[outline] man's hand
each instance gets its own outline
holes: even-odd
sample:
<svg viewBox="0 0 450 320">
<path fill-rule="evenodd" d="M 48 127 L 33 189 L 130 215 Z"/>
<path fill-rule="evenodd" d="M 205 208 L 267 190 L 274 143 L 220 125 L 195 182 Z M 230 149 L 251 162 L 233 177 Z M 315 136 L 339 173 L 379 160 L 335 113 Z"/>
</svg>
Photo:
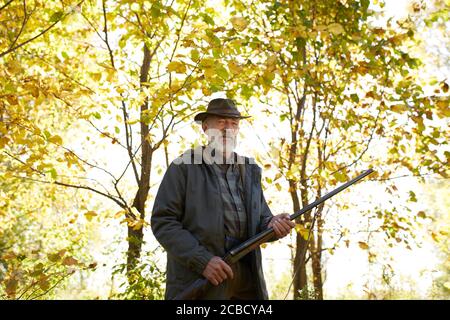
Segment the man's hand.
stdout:
<svg viewBox="0 0 450 320">
<path fill-rule="evenodd" d="M 269 229 L 271 226 L 274 230 L 275 234 L 278 239 L 282 238 L 286 236 L 290 233 L 291 229 L 295 227 L 295 223 L 290 220 L 290 218 L 289 214 L 281 214 L 274 216 L 271 220 L 268 225 Z"/>
<path fill-rule="evenodd" d="M 234 277 L 233 272 L 230 266 L 219 257 L 215 256 L 210 259 L 202 274 L 205 278 L 209 280 L 212 284 L 216 286 L 223 282 L 225 279 Z"/>
</svg>

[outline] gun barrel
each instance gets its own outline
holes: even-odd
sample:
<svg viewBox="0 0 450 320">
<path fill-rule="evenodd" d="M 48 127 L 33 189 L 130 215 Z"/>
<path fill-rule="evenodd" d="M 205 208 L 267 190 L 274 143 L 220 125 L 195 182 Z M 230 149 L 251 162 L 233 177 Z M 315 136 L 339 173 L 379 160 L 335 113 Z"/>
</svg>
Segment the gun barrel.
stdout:
<svg viewBox="0 0 450 320">
<path fill-rule="evenodd" d="M 230 254 L 229 261 L 232 262 L 238 261 L 241 258 L 264 242 L 266 242 L 272 238 L 274 234 L 273 228 L 268 228 L 262 232 L 250 238 L 236 247 L 229 251 L 229 256 Z M 313 202 L 309 204 L 297 212 L 291 215 L 289 220 L 294 220 L 303 214 L 311 210 L 330 198 L 362 179 L 373 172 L 373 169 L 369 169 L 364 172 L 358 176 L 335 189 Z"/>
</svg>

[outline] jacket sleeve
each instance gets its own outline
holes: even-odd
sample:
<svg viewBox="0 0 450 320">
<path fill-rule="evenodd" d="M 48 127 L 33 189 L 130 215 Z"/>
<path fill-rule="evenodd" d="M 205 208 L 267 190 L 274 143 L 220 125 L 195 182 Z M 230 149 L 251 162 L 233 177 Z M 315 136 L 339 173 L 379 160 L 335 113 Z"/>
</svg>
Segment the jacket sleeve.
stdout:
<svg viewBox="0 0 450 320">
<path fill-rule="evenodd" d="M 197 273 L 202 274 L 208 262 L 214 255 L 201 245 L 198 241 L 188 230 L 184 228 L 181 222 L 185 207 L 186 189 L 186 164 L 176 164 L 172 162 L 165 174 L 158 190 L 151 216 L 151 227 L 155 237 L 167 252 L 179 262 Z"/>
<path fill-rule="evenodd" d="M 262 231 L 268 228 L 268 225 L 270 221 L 273 217 L 273 215 L 266 201 L 262 189 L 261 192 L 261 211 L 260 230 Z"/>
<path fill-rule="evenodd" d="M 270 221 L 273 217 L 273 215 L 265 199 L 264 194 L 262 189 L 261 178 L 261 170 L 262 169 L 258 168 L 258 186 L 261 190 L 260 189 L 261 198 L 259 199 L 260 203 L 261 213 L 259 227 L 259 232 L 263 231 L 267 228 Z"/>
</svg>

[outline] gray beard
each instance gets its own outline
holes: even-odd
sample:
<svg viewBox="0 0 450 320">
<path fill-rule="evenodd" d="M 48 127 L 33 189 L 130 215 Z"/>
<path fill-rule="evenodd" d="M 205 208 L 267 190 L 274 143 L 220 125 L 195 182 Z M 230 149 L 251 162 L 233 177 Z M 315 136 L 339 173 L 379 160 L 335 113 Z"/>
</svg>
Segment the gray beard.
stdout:
<svg viewBox="0 0 450 320">
<path fill-rule="evenodd" d="M 225 143 L 223 143 L 222 138 L 223 137 L 218 138 L 214 137 L 209 137 L 209 148 L 214 149 L 216 153 L 214 157 L 218 157 L 228 159 L 234 151 L 237 145 L 237 141 L 236 137 L 230 139 L 226 139 Z"/>
</svg>

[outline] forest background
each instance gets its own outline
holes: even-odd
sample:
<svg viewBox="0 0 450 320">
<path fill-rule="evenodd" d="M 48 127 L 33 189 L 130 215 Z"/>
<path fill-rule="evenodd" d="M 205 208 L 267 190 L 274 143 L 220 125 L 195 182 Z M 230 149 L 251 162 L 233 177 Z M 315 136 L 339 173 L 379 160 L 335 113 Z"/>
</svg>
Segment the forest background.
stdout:
<svg viewBox="0 0 450 320">
<path fill-rule="evenodd" d="M 187 149 L 207 142 L 193 115 L 205 109 L 210 98 L 227 97 L 236 100 L 240 111 L 253 117 L 241 122 L 238 152 L 254 158 L 263 169 L 262 184 L 273 214 L 296 211 L 371 166 L 375 173 L 296 221 L 298 225 L 288 238 L 263 246 L 264 269 L 271 299 L 449 299 L 450 294 L 449 127 L 449 1 L 341 0 L 300 1 L 234 0 L 211 1 L 189 0 L 140 1 L 123 0 L 1 0 L 0 13 L 0 299 L 163 299 L 165 282 L 165 254 L 152 235 L 149 222 L 156 191 L 169 163 Z"/>
</svg>

